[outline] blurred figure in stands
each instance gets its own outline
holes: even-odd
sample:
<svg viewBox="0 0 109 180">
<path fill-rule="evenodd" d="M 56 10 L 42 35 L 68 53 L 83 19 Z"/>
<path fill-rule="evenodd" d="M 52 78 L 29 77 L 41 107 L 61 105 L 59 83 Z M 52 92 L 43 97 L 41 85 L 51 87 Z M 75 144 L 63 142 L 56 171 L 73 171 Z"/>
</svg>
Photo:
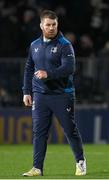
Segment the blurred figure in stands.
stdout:
<svg viewBox="0 0 109 180">
<path fill-rule="evenodd" d="M 39 21 L 38 15 L 36 11 L 36 10 L 29 8 L 30 9 L 26 9 L 24 12 L 23 16 L 22 29 L 22 37 L 23 39 L 22 44 L 23 42 L 22 48 L 23 48 L 22 52 L 23 54 L 21 55 L 25 56 L 27 55 L 26 53 L 27 53 L 29 45 L 30 45 L 30 41 L 31 43 L 34 39 L 35 41 L 35 38 L 39 37 L 40 33 L 40 30 L 38 25 Z M 25 50 L 27 47 L 27 51 L 25 52 Z"/>
</svg>

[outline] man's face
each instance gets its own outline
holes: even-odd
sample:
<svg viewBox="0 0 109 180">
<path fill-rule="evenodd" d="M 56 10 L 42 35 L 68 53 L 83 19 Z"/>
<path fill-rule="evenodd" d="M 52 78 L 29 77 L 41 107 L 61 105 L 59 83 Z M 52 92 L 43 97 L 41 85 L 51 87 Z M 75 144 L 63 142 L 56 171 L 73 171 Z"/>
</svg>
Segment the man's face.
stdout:
<svg viewBox="0 0 109 180">
<path fill-rule="evenodd" d="M 41 31 L 42 29 L 43 36 L 44 36 L 49 39 L 51 39 L 55 37 L 57 33 L 58 29 L 58 24 L 57 19 L 44 18 L 41 22 L 40 25 Z"/>
</svg>

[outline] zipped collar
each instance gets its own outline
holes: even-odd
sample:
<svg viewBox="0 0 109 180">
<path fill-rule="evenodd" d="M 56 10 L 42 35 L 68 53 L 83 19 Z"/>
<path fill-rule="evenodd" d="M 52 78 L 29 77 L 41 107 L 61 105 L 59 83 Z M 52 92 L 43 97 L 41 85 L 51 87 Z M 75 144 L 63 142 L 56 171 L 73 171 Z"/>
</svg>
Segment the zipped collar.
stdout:
<svg viewBox="0 0 109 180">
<path fill-rule="evenodd" d="M 48 43 L 46 44 L 52 43 L 58 39 L 62 37 L 63 37 L 63 36 L 62 32 L 59 31 L 56 36 L 52 39 L 50 39 L 52 40 L 48 42 L 44 42 L 43 39 L 43 35 L 40 36 L 40 40 L 44 43 Z"/>
</svg>

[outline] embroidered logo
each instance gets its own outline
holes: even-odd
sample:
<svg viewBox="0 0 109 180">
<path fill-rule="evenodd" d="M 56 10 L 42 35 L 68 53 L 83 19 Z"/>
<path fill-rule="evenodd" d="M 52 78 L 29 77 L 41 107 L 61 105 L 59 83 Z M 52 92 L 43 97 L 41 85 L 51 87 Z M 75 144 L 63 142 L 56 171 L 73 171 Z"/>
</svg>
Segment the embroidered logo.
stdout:
<svg viewBox="0 0 109 180">
<path fill-rule="evenodd" d="M 35 101 L 33 101 L 32 106 L 32 110 L 35 110 Z"/>
<path fill-rule="evenodd" d="M 68 54 L 67 56 L 73 57 L 73 54 Z"/>
<path fill-rule="evenodd" d="M 56 53 L 57 51 L 57 47 L 52 47 L 51 50 L 52 53 Z"/>
<path fill-rule="evenodd" d="M 70 107 L 66 109 L 69 113 L 71 111 L 71 107 Z"/>
<path fill-rule="evenodd" d="M 35 48 L 34 51 L 37 52 L 38 50 L 38 48 Z"/>
</svg>

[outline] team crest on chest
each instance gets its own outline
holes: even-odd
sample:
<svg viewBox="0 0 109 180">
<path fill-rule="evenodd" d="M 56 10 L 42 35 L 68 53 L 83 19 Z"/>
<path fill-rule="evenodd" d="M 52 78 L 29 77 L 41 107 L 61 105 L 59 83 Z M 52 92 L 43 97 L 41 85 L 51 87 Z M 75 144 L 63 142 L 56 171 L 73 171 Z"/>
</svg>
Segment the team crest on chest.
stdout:
<svg viewBox="0 0 109 180">
<path fill-rule="evenodd" d="M 56 53 L 57 51 L 57 47 L 52 47 L 51 50 L 52 53 Z"/>
</svg>

